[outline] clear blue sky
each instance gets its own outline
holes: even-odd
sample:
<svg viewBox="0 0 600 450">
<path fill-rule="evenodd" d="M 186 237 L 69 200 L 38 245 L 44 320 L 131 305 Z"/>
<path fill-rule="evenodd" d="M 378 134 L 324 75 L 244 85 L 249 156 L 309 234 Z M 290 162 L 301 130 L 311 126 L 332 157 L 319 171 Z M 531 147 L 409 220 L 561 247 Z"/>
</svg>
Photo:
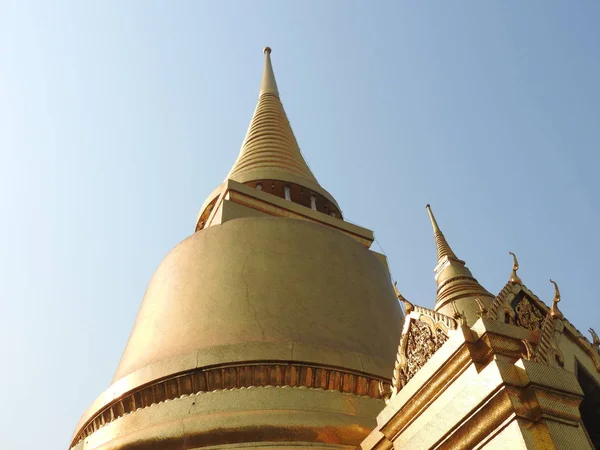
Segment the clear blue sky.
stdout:
<svg viewBox="0 0 600 450">
<path fill-rule="evenodd" d="M 319 2 L 160 2 L 156 1 L 38 2 L 0 0 L 0 341 L 4 406 L 0 410 L 0 432 L 5 449 L 66 448 L 78 417 L 109 384 L 129 334 L 148 281 L 160 261 L 173 246 L 193 232 L 197 211 L 208 194 L 222 181 L 236 157 L 257 99 L 265 45 L 269 44 L 282 99 L 303 152 L 320 183 L 335 196 L 349 220 L 374 230 L 404 295 L 418 304 L 433 306 L 435 251 L 424 204 L 431 203 L 449 242 L 481 282 L 495 294 L 507 281 L 511 266 L 510 249 L 519 255 L 523 282 L 547 303 L 553 298 L 550 276 L 562 287 L 562 311 L 581 331 L 600 326 L 596 281 L 600 250 L 598 182 L 600 131 L 600 1 L 503 1 Z"/>
</svg>

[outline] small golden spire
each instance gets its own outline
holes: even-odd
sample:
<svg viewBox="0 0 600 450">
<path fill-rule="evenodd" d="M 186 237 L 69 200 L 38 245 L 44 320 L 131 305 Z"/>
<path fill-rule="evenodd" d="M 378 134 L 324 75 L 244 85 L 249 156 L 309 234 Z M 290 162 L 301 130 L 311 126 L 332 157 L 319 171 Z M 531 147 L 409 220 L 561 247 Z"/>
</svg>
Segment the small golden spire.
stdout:
<svg viewBox="0 0 600 450">
<path fill-rule="evenodd" d="M 426 207 L 429 215 L 433 230 L 438 256 L 438 262 L 441 262 L 444 257 L 446 256 L 450 258 L 458 260 L 456 256 L 446 240 L 437 223 L 434 215 L 429 204 L 427 204 Z"/>
<path fill-rule="evenodd" d="M 271 62 L 270 56 L 271 52 L 271 47 L 266 46 L 263 51 L 265 58 L 264 69 L 262 78 L 261 83 L 259 96 L 267 93 L 272 94 L 279 96 L 279 94 Z"/>
<path fill-rule="evenodd" d="M 414 310 L 414 305 L 403 296 L 399 291 L 397 287 L 397 282 L 394 282 L 394 288 L 396 296 L 398 300 L 403 302 L 405 306 L 405 311 L 407 314 Z"/>
<path fill-rule="evenodd" d="M 561 299 L 561 295 L 557 283 L 550 279 L 550 282 L 554 285 L 555 289 L 555 294 L 550 311 L 551 316 L 555 318 L 563 318 L 563 313 L 559 310 L 558 305 Z"/>
<path fill-rule="evenodd" d="M 426 206 L 433 229 L 438 259 L 437 265 L 434 270 L 437 287 L 437 297 L 434 310 L 451 316 L 455 305 L 449 305 L 456 300 L 467 323 L 471 325 L 480 317 L 481 311 L 475 298 L 479 297 L 479 301 L 486 307 L 490 305 L 494 297 L 484 287 L 479 284 L 463 261 L 458 258 L 449 245 L 439 227 L 429 204 Z"/>
<path fill-rule="evenodd" d="M 519 264 L 517 258 L 517 257 L 514 252 L 509 252 L 510 256 L 511 254 L 513 258 L 513 266 L 511 275 L 510 280 L 510 282 L 517 284 L 522 284 L 522 280 L 520 278 L 517 274 L 517 272 L 519 269 Z"/>
</svg>

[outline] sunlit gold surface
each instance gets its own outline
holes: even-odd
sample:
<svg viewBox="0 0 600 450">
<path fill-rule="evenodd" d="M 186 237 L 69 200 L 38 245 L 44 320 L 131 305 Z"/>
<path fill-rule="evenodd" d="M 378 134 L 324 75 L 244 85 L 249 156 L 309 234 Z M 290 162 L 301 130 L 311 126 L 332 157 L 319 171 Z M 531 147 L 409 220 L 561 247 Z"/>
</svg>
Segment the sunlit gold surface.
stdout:
<svg viewBox="0 0 600 450">
<path fill-rule="evenodd" d="M 390 397 L 378 418 L 378 425 L 362 443 L 361 448 L 366 450 L 399 448 L 422 449 L 469 449 L 473 448 L 502 449 L 591 449 L 593 445 L 585 429 L 579 407 L 584 395 L 575 374 L 579 364 L 600 384 L 600 353 L 564 317 L 557 305 L 562 297 L 557 284 L 551 280 L 556 290 L 550 308 L 524 286 L 516 274 L 518 264 L 515 257 L 512 277 L 494 300 L 489 310 L 480 307 L 480 318 L 470 327 L 439 312 L 415 305 L 405 320 L 393 374 Z"/>
<path fill-rule="evenodd" d="M 338 218 L 342 217 L 341 211 L 336 201 L 318 182 L 303 157 L 280 99 L 270 57 L 271 49 L 267 46 L 264 50 L 265 57 L 263 73 L 261 81 L 258 101 L 239 154 L 224 183 L 234 181 L 255 187 L 259 183 L 267 193 L 280 194 L 285 186 L 291 190 L 295 202 L 311 207 L 311 195 L 315 197 L 317 211 L 331 213 Z M 201 207 L 196 226 L 196 231 L 203 229 L 214 213 L 215 204 L 226 187 L 222 186 L 210 194 Z"/>
<path fill-rule="evenodd" d="M 565 370 L 522 359 L 519 355 L 522 339 L 531 339 L 530 332 L 522 328 L 481 318 L 471 329 L 467 327 L 457 330 L 390 402 L 378 417 L 378 426 L 362 444 L 362 449 L 387 448 L 408 448 L 412 450 L 435 448 L 450 449 L 493 448 L 537 448 L 541 449 L 566 448 L 589 449 L 590 444 L 580 423 L 579 406 L 583 393 L 574 375 Z M 565 442 L 570 442 L 570 447 L 561 446 Z"/>
<path fill-rule="evenodd" d="M 215 201 L 211 214 L 206 220 L 204 227 L 218 225 L 232 219 L 251 215 L 258 216 L 272 216 L 297 219 L 317 223 L 344 233 L 367 248 L 371 246 L 374 236 L 372 231 L 354 224 L 334 218 L 331 216 L 295 203 L 231 180 L 227 180 L 221 187 L 218 197 Z"/>
<path fill-rule="evenodd" d="M 280 361 L 288 364 L 294 361 L 328 367 L 344 367 L 356 374 L 349 378 L 345 388 L 342 383 L 333 390 L 360 389 L 358 374 L 369 374 L 377 380 L 388 379 L 398 337 L 401 312 L 386 270 L 377 257 L 359 243 L 339 232 L 320 225 L 291 219 L 249 217 L 235 219 L 195 234 L 183 242 L 166 257 L 150 283 L 131 336 L 115 376 L 115 384 L 121 388 L 93 406 L 80 425 L 85 426 L 103 406 L 142 385 L 175 373 L 182 373 L 195 368 L 251 361 Z M 368 391 L 356 391 L 356 395 L 368 395 Z M 116 415 L 108 412 L 108 420 Z"/>
<path fill-rule="evenodd" d="M 374 417 L 383 405 L 381 401 L 349 394 L 318 389 L 279 387 L 257 387 L 253 388 L 224 390 L 187 395 L 137 410 L 105 425 L 76 445 L 77 450 L 96 449 L 100 450 L 117 449 L 172 450 L 203 448 L 221 445 L 227 448 L 235 448 L 244 442 L 249 449 L 277 442 L 277 447 L 284 447 L 289 444 L 299 447 L 322 446 L 326 448 L 352 448 L 375 424 Z"/>
<path fill-rule="evenodd" d="M 519 269 L 519 265 L 516 254 L 512 252 L 509 252 L 510 256 L 511 254 L 513 258 L 513 266 L 511 274 L 510 281 L 514 283 L 522 284 L 522 281 L 518 275 L 517 272 Z"/>
<path fill-rule="evenodd" d="M 358 353 L 380 361 L 379 375 L 385 375 L 386 364 L 393 360 L 400 317 L 399 306 L 387 274 L 380 262 L 364 247 L 342 234 L 319 225 L 288 219 L 259 217 L 232 220 L 219 226 L 210 227 L 186 239 L 166 257 L 150 283 L 132 333 L 116 373 L 115 380 L 143 367 L 178 355 L 207 348 L 228 347 L 254 342 L 257 347 L 265 343 L 301 343 Z"/>
<path fill-rule="evenodd" d="M 71 441 L 78 449 L 235 448 L 273 447 L 353 448 L 368 434 L 383 403 L 379 387 L 389 385 L 389 367 L 393 364 L 403 316 L 392 286 L 385 257 L 368 250 L 374 238 L 372 231 L 343 221 L 337 203 L 318 183 L 303 158 L 280 101 L 270 59 L 270 48 L 265 49 L 265 63 L 258 104 L 239 156 L 225 182 L 211 194 L 201 209 L 195 234 L 184 240 L 163 260 L 150 283 L 112 384 L 82 416 Z"/>
<path fill-rule="evenodd" d="M 362 440 L 361 449 L 517 449 L 592 448 L 578 407 L 585 396 L 574 373 L 581 369 L 600 384 L 600 340 L 593 330 L 591 343 L 560 313 L 558 285 L 550 307 L 528 290 L 517 274 L 519 266 L 515 255 L 510 279 L 495 297 L 479 284 L 450 247 L 428 204 L 438 257 L 436 270 L 437 296 L 434 309 L 410 303 L 391 282 L 386 256 L 368 250 L 374 239 L 372 231 L 343 221 L 337 203 L 319 184 L 303 159 L 281 103 L 267 46 L 258 104 L 240 153 L 227 179 L 206 200 L 197 219 L 196 232 L 168 254 L 153 276 L 111 386 L 89 407 L 77 426 L 70 446 L 77 450 L 137 449 L 141 450 L 281 448 L 354 449 Z M 405 321 L 398 301 L 404 302 L 407 316 Z"/>
</svg>

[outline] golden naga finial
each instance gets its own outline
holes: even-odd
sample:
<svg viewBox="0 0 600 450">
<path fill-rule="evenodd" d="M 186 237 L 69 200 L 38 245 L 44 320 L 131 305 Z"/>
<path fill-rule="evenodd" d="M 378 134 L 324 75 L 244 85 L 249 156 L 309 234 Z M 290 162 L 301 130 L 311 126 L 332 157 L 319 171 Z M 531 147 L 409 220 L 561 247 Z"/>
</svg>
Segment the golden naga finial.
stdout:
<svg viewBox="0 0 600 450">
<path fill-rule="evenodd" d="M 510 256 L 511 254 L 513 258 L 513 266 L 511 275 L 510 280 L 510 282 L 517 284 L 522 284 L 522 280 L 520 278 L 517 274 L 517 272 L 519 269 L 519 264 L 517 258 L 517 257 L 514 252 L 509 252 Z"/>
<path fill-rule="evenodd" d="M 552 305 L 550 309 L 550 313 L 552 317 L 558 318 L 562 318 L 563 316 L 562 312 L 558 309 L 558 305 L 557 305 L 560 301 L 561 300 L 561 296 L 559 288 L 556 282 L 551 279 L 550 278 L 550 282 L 554 285 L 555 289 L 555 294 Z"/>
<path fill-rule="evenodd" d="M 384 401 L 386 405 L 389 404 L 390 399 L 393 393 L 393 390 L 391 385 L 387 382 L 379 381 L 378 383 L 378 387 L 379 393 L 381 397 Z"/>
<path fill-rule="evenodd" d="M 478 306 L 478 316 L 481 317 L 487 317 L 488 311 L 484 304 L 483 303 L 480 297 L 475 297 L 475 300 Z"/>
<path fill-rule="evenodd" d="M 600 350 L 600 338 L 593 328 L 589 328 L 589 331 L 592 336 L 592 345 L 598 349 Z"/>
<path fill-rule="evenodd" d="M 414 305 L 405 298 L 399 291 L 397 287 L 397 282 L 394 282 L 394 289 L 396 296 L 398 300 L 403 302 L 405 306 L 405 311 L 407 314 L 414 310 Z"/>
<path fill-rule="evenodd" d="M 535 354 L 535 349 L 531 343 L 526 339 L 522 339 L 522 343 L 524 344 L 525 350 L 526 352 L 521 354 L 521 357 L 527 360 L 531 360 L 534 358 Z"/>
<path fill-rule="evenodd" d="M 451 302 L 454 312 L 454 319 L 457 320 L 458 324 L 461 326 L 465 326 L 467 322 L 466 319 L 464 312 L 459 312 L 459 311 L 454 300 Z"/>
</svg>

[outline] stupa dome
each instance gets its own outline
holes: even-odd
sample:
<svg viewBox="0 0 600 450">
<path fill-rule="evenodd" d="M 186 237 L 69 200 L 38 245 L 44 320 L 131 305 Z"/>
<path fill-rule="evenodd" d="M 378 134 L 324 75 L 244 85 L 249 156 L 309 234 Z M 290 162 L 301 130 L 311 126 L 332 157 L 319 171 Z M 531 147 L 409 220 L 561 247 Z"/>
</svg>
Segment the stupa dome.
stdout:
<svg viewBox="0 0 600 450">
<path fill-rule="evenodd" d="M 386 267 L 374 253 L 350 237 L 324 226 L 305 221 L 264 216 L 240 218 L 197 232 L 176 246 L 160 264 L 149 285 L 131 335 L 110 388 L 92 406 L 81 420 L 76 436 L 104 415 L 112 419 L 92 427 L 91 448 L 99 448 L 96 441 L 106 435 L 130 449 L 135 441 L 169 435 L 170 419 L 194 421 L 197 432 L 185 430 L 185 439 L 199 443 L 203 435 L 230 434 L 223 442 L 231 442 L 241 432 L 246 440 L 254 426 L 271 430 L 261 440 L 280 440 L 291 434 L 298 440 L 323 441 L 348 445 L 372 429 L 374 415 L 381 407 L 378 382 L 389 380 L 390 367 L 394 363 L 402 316 Z M 214 412 L 214 401 L 226 410 L 231 424 Z M 319 430 L 330 435 L 306 437 L 302 434 Z M 187 414 L 193 402 L 196 416 Z M 269 388 L 280 388 L 277 395 L 270 394 Z M 251 413 L 258 406 L 262 412 L 254 417 Z M 181 442 L 182 436 L 175 435 L 172 442 Z M 205 397 L 191 400 L 204 392 Z"/>
<path fill-rule="evenodd" d="M 115 376 L 116 380 L 154 364 L 180 358 L 181 370 L 191 369 L 186 361 L 202 361 L 203 366 L 249 360 L 298 360 L 365 371 L 386 378 L 395 355 L 400 321 L 400 309 L 386 270 L 373 253 L 343 234 L 319 225 L 303 221 L 262 217 L 237 219 L 192 235 L 177 246 L 163 261 L 150 282 L 133 330 Z"/>
</svg>

